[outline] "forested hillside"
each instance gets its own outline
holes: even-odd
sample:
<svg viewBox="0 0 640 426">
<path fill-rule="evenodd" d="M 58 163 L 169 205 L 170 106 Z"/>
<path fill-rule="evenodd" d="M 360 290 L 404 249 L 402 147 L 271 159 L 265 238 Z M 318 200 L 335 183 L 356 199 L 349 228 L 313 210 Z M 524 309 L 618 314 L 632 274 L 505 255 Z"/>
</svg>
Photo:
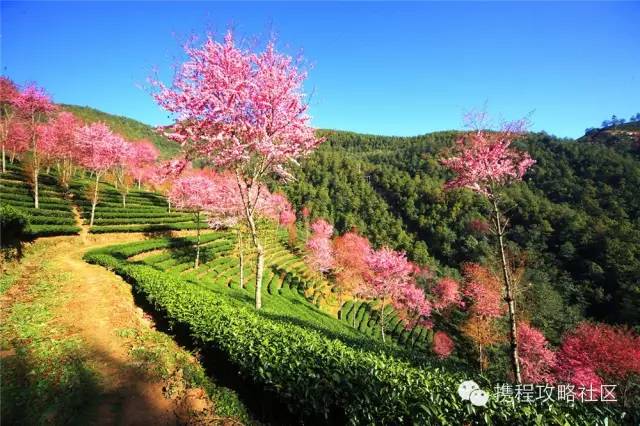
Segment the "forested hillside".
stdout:
<svg viewBox="0 0 640 426">
<path fill-rule="evenodd" d="M 108 124 L 111 129 L 122 136 L 130 140 L 137 140 L 146 139 L 153 143 L 160 151 L 162 158 L 169 158 L 177 154 L 179 150 L 179 146 L 163 136 L 152 127 L 148 125 L 127 117 L 110 114 L 86 106 L 68 105 L 63 104 L 61 109 L 71 112 L 85 123 L 102 122 Z"/>
<path fill-rule="evenodd" d="M 584 317 L 636 326 L 640 324 L 640 166 L 638 138 L 630 128 L 623 139 L 608 131 L 606 141 L 589 135 L 577 141 L 561 139 L 542 133 L 529 134 L 517 144 L 527 150 L 537 162 L 522 183 L 508 189 L 508 197 L 512 205 L 508 237 L 510 250 L 526 271 L 518 298 L 535 325 L 542 328 L 551 340 L 557 340 L 563 331 Z M 456 132 L 442 132 L 407 138 L 364 135 L 347 132 L 322 131 L 328 142 L 300 165 L 296 181 L 284 188 L 297 209 L 307 205 L 313 216 L 330 218 L 340 233 L 355 227 L 377 245 L 388 244 L 397 249 L 406 250 L 415 261 L 428 265 L 440 275 L 458 268 L 465 262 L 492 263 L 494 255 L 484 220 L 489 209 L 487 201 L 469 191 L 444 191 L 443 184 L 449 174 L 439 162 L 446 149 L 452 145 L 457 136 Z"/>
</svg>

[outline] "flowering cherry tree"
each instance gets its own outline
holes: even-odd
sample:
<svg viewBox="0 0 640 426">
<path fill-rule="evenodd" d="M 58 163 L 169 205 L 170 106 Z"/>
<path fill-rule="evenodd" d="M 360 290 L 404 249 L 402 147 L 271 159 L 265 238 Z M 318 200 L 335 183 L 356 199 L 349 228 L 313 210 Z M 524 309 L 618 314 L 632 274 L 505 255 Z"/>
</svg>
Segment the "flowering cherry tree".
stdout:
<svg viewBox="0 0 640 426">
<path fill-rule="evenodd" d="M 503 336 L 496 324 L 496 319 L 506 314 L 502 296 L 500 279 L 484 266 L 474 263 L 463 264 L 462 271 L 464 279 L 464 287 L 462 293 L 466 299 L 464 303 L 469 316 L 461 328 L 462 333 L 468 337 L 477 345 L 480 371 L 488 365 L 488 361 L 484 353 L 485 348 L 503 340 Z"/>
<path fill-rule="evenodd" d="M 433 349 L 436 354 L 439 358 L 444 359 L 449 357 L 453 351 L 455 345 L 453 341 L 449 336 L 449 335 L 442 331 L 438 331 L 434 334 L 433 341 Z"/>
<path fill-rule="evenodd" d="M 180 177 L 174 181 L 168 196 L 176 208 L 193 213 L 197 231 L 196 247 L 195 268 L 199 267 L 200 253 L 200 225 L 201 213 L 207 209 L 211 204 L 211 197 L 215 192 L 215 188 L 211 179 L 203 175 L 194 174 Z"/>
<path fill-rule="evenodd" d="M 52 139 L 52 144 L 49 150 L 50 157 L 57 162 L 58 176 L 61 185 L 67 190 L 73 173 L 74 165 L 77 161 L 80 155 L 77 143 L 76 134 L 76 130 L 80 125 L 80 121 L 70 112 L 62 111 L 54 118 L 49 123 Z"/>
<path fill-rule="evenodd" d="M 80 165 L 93 172 L 95 176 L 95 185 L 93 189 L 91 214 L 90 219 L 90 226 L 93 226 L 95 214 L 95 210 L 98 200 L 100 178 L 109 170 L 116 166 L 121 160 L 125 151 L 125 141 L 119 136 L 113 133 L 106 124 L 97 122 L 83 126 L 77 129 L 76 134 L 76 142 L 78 146 L 80 156 L 78 160 Z"/>
<path fill-rule="evenodd" d="M 556 373 L 558 380 L 574 384 L 576 386 L 592 386 L 599 390 L 601 384 L 618 383 L 619 397 L 624 398 L 625 394 L 632 390 L 632 378 L 640 376 L 640 335 L 627 328 L 605 324 L 583 322 L 564 335 L 557 356 L 557 364 Z"/>
<path fill-rule="evenodd" d="M 524 120 L 507 124 L 497 131 L 491 131 L 484 128 L 486 114 L 470 116 L 470 120 L 479 123 L 476 129 L 463 135 L 457 141 L 451 156 L 442 160 L 442 164 L 449 168 L 456 176 L 445 184 L 445 189 L 467 188 L 480 194 L 488 199 L 493 206 L 492 231 L 497 236 L 500 256 L 502 263 L 503 280 L 509 313 L 512 366 L 517 383 L 521 383 L 521 375 L 518 356 L 517 329 L 513 283 L 511 278 L 504 246 L 504 239 L 507 223 L 500 207 L 500 197 L 502 188 L 513 182 L 521 180 L 526 172 L 535 162 L 526 152 L 516 150 L 511 146 L 514 140 L 524 132 L 527 124 Z"/>
<path fill-rule="evenodd" d="M 34 201 L 34 207 L 39 209 L 39 186 L 38 182 L 41 163 L 40 154 L 41 136 L 49 135 L 49 132 L 41 131 L 38 130 L 39 124 L 47 120 L 49 115 L 56 109 L 50 98 L 43 89 L 33 85 L 29 85 L 20 92 L 13 100 L 13 104 L 17 116 L 21 118 L 25 122 L 29 139 L 29 149 L 31 153 L 30 164 L 33 175 Z"/>
<path fill-rule="evenodd" d="M 443 310 L 453 305 L 460 305 L 462 296 L 460 290 L 460 286 L 457 281 L 449 277 L 444 277 L 437 282 L 433 289 L 433 293 L 435 297 L 433 307 L 438 310 Z"/>
<path fill-rule="evenodd" d="M 113 168 L 113 173 L 115 177 L 116 189 L 121 193 L 123 208 L 126 208 L 126 198 L 132 186 L 134 177 L 130 172 L 135 168 L 136 160 L 136 155 L 137 153 L 133 144 L 124 140 L 123 148 L 120 156 Z"/>
<path fill-rule="evenodd" d="M 317 219 L 311 226 L 312 233 L 306 244 L 307 254 L 307 261 L 310 267 L 317 272 L 322 273 L 327 273 L 333 268 L 334 260 L 333 249 L 331 239 L 333 232 L 333 226 L 323 219 Z"/>
<path fill-rule="evenodd" d="M 336 237 L 333 243 L 335 263 L 335 285 L 341 306 L 344 293 L 352 293 L 363 284 L 365 277 L 369 271 L 368 269 L 367 258 L 371 252 L 371 246 L 367 238 L 359 235 L 355 231 L 351 231 L 340 236 Z"/>
<path fill-rule="evenodd" d="M 6 151 L 9 140 L 11 126 L 14 122 L 14 108 L 13 106 L 15 98 L 19 95 L 18 87 L 9 79 L 1 75 L 0 80 L 0 142 L 2 153 L 2 173 L 6 172 Z"/>
<path fill-rule="evenodd" d="M 367 266 L 370 272 L 367 275 L 363 284 L 357 292 L 360 296 L 372 299 L 377 299 L 380 304 L 380 319 L 382 340 L 385 341 L 385 310 L 391 302 L 402 296 L 403 288 L 411 282 L 414 269 L 413 265 L 407 260 L 405 253 L 395 251 L 386 247 L 375 251 L 371 251 L 366 258 Z"/>
<path fill-rule="evenodd" d="M 548 342 L 542 332 L 533 327 L 527 323 L 521 321 L 518 325 L 518 339 L 520 347 L 519 356 L 522 369 L 522 378 L 525 383 L 555 383 L 554 370 L 556 366 L 556 355 L 549 347 Z"/>
<path fill-rule="evenodd" d="M 287 178 L 286 166 L 310 152 L 321 142 L 311 127 L 302 86 L 307 75 L 293 59 L 276 51 L 274 43 L 270 41 L 262 52 L 253 52 L 237 46 L 230 31 L 221 42 L 210 38 L 200 47 L 186 47 L 186 53 L 189 58 L 178 71 L 171 87 L 154 81 L 157 90 L 154 97 L 161 106 L 176 116 L 176 123 L 168 130 L 167 135 L 180 143 L 189 158 L 198 158 L 219 168 L 231 170 L 235 175 L 243 207 L 243 215 L 251 235 L 256 254 L 256 282 L 255 305 L 258 310 L 261 306 L 261 288 L 264 269 L 264 249 L 255 220 L 257 201 L 264 186 L 260 184 L 267 174 L 274 173 Z"/>
<path fill-rule="evenodd" d="M 142 140 L 132 143 L 131 148 L 132 154 L 128 163 L 127 162 L 128 171 L 136 181 L 138 189 L 141 189 L 142 183 L 150 178 L 154 166 L 159 156 L 159 152 L 155 145 L 147 140 Z"/>
<path fill-rule="evenodd" d="M 29 136 L 25 124 L 19 120 L 12 120 L 8 125 L 6 147 L 11 153 L 10 162 L 13 163 L 17 154 L 25 152 L 28 150 L 29 142 Z"/>
</svg>

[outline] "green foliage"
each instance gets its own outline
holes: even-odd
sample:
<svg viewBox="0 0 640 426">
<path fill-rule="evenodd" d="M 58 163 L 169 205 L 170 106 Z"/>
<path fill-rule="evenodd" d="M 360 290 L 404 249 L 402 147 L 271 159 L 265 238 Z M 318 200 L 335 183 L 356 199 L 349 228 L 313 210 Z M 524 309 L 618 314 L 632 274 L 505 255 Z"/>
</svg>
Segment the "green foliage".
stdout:
<svg viewBox="0 0 640 426">
<path fill-rule="evenodd" d="M 223 352 L 244 376 L 272 391 L 289 404 L 291 409 L 314 418 L 353 423 L 484 424 L 604 424 L 620 416 L 611 406 L 579 404 L 571 405 L 551 402 L 547 404 L 513 405 L 491 399 L 486 408 L 479 408 L 461 400 L 456 393 L 457 386 L 467 375 L 444 371 L 438 368 L 421 368 L 388 355 L 353 348 L 338 340 L 327 337 L 312 329 L 266 317 L 246 306 L 242 306 L 190 282 L 175 274 L 166 273 L 146 264 L 127 262 L 126 257 L 162 244 L 167 244 L 169 240 L 158 240 L 94 250 L 85 255 L 86 260 L 112 269 L 124 278 L 161 313 L 173 322 L 186 326 L 194 339 L 204 345 L 212 345 Z"/>
<path fill-rule="evenodd" d="M 526 177 L 525 182 L 511 187 L 504 202 L 511 218 L 507 244 L 511 253 L 526 258 L 527 270 L 524 282 L 536 288 L 521 296 L 537 308 L 531 315 L 548 336 L 558 336 L 585 315 L 599 320 L 636 326 L 640 324 L 640 216 L 640 160 L 632 143 L 606 144 L 562 140 L 541 133 L 531 134 L 517 144 L 528 151 L 537 162 Z M 495 254 L 493 241 L 488 234 L 471 230 L 470 223 L 475 219 L 486 218 L 489 207 L 483 198 L 463 190 L 444 192 L 443 185 L 449 173 L 438 163 L 444 151 L 454 143 L 457 132 L 441 132 L 406 138 L 363 135 L 347 132 L 324 132 L 328 140 L 319 151 L 304 161 L 296 172 L 296 182 L 283 188 L 299 210 L 304 205 L 310 206 L 314 214 L 328 217 L 341 233 L 354 225 L 376 245 L 387 244 L 396 249 L 406 250 L 413 260 L 429 265 L 439 274 L 453 274 L 462 262 L 492 262 Z M 545 297 L 550 295 L 555 303 L 545 304 Z M 563 312 L 559 319 L 550 319 Z M 618 142 L 622 136 L 613 134 Z"/>
<path fill-rule="evenodd" d="M 29 218 L 24 212 L 9 205 L 0 205 L 0 247 L 11 247 L 19 244 L 29 235 Z"/>
</svg>

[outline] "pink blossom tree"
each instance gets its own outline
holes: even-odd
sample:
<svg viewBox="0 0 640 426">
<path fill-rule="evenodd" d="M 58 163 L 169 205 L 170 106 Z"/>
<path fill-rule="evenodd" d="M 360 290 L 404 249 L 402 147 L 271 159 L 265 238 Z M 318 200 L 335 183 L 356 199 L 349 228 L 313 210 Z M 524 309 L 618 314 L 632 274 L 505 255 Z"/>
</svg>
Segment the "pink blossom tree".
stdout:
<svg viewBox="0 0 640 426">
<path fill-rule="evenodd" d="M 403 323 L 406 329 L 411 329 L 417 326 L 431 328 L 433 324 L 429 317 L 432 311 L 432 305 L 426 297 L 424 290 L 416 285 L 413 279 L 403 285 L 400 286 L 395 297 L 391 300 L 391 304 L 400 319 Z"/>
<path fill-rule="evenodd" d="M 395 251 L 386 247 L 384 247 L 378 250 L 370 252 L 366 259 L 369 272 L 363 284 L 357 291 L 360 296 L 371 299 L 375 299 L 379 301 L 380 314 L 381 334 L 383 342 L 385 341 L 385 310 L 390 303 L 398 298 L 402 295 L 403 287 L 407 285 L 411 282 L 414 269 L 413 265 L 407 260 L 405 253 Z"/>
<path fill-rule="evenodd" d="M 10 128 L 14 120 L 14 100 L 19 94 L 17 86 L 9 79 L 1 75 L 0 80 L 0 141 L 2 153 L 2 173 L 6 172 L 6 151 L 10 133 Z"/>
<path fill-rule="evenodd" d="M 556 374 L 559 380 L 571 383 L 577 386 L 593 386 L 600 390 L 600 384 L 617 384 L 620 398 L 624 399 L 625 395 L 633 388 L 631 380 L 640 376 L 640 335 L 625 327 L 604 324 L 583 322 L 563 336 L 561 344 L 557 354 Z"/>
<path fill-rule="evenodd" d="M 340 236 L 336 237 L 333 243 L 335 262 L 335 285 L 338 295 L 340 306 L 342 303 L 344 294 L 350 293 L 355 295 L 354 291 L 359 287 L 363 285 L 365 278 L 369 272 L 367 258 L 371 252 L 371 246 L 369 241 L 366 237 L 360 236 L 356 231 L 351 231 Z M 355 315 L 353 318 L 355 325 Z"/>
<path fill-rule="evenodd" d="M 200 225 L 201 215 L 212 203 L 211 197 L 215 192 L 216 189 L 211 179 L 201 174 L 194 174 L 177 178 L 174 182 L 168 196 L 172 201 L 176 208 L 193 213 L 196 224 L 196 234 L 197 232 L 196 247 L 195 268 L 199 267 L 200 253 Z"/>
<path fill-rule="evenodd" d="M 27 151 L 29 146 L 29 137 L 27 129 L 24 123 L 20 120 L 13 119 L 8 125 L 6 148 L 11 152 L 10 161 L 13 165 L 16 155 Z"/>
<path fill-rule="evenodd" d="M 222 42 L 209 38 L 200 48 L 187 46 L 186 51 L 189 58 L 178 71 L 171 87 L 155 82 L 157 89 L 154 97 L 162 107 L 176 115 L 176 124 L 168 131 L 168 136 L 181 143 L 186 154 L 192 158 L 199 158 L 219 168 L 230 170 L 235 174 L 243 208 L 243 214 L 251 235 L 256 254 L 256 285 L 255 302 L 256 310 L 261 308 L 261 288 L 264 269 L 264 249 L 255 220 L 257 201 L 263 186 L 261 182 L 268 173 L 276 173 L 287 178 L 286 166 L 314 149 L 322 140 L 316 137 L 311 126 L 302 89 L 306 74 L 293 59 L 276 51 L 274 43 L 270 41 L 262 52 L 252 52 L 238 47 L 229 31 Z"/>
<path fill-rule="evenodd" d="M 448 308 L 453 305 L 460 305 L 462 296 L 459 283 L 455 280 L 449 277 L 444 277 L 437 282 L 433 289 L 433 293 L 435 297 L 433 307 L 438 310 L 443 310 Z"/>
<path fill-rule="evenodd" d="M 154 167 L 150 171 L 149 182 L 155 191 L 162 193 L 166 197 L 168 213 L 171 213 L 171 201 L 168 195 L 172 187 L 173 181 L 179 177 L 182 172 L 191 170 L 191 166 L 190 163 L 183 159 L 173 159 L 161 163 Z"/>
<path fill-rule="evenodd" d="M 138 189 L 140 189 L 143 182 L 149 179 L 152 170 L 159 156 L 159 152 L 153 143 L 143 139 L 135 142 L 131 145 L 132 151 L 131 160 L 127 163 L 128 171 L 134 178 L 137 184 Z"/>
<path fill-rule="evenodd" d="M 542 332 L 533 327 L 527 323 L 521 321 L 518 325 L 518 339 L 520 347 L 519 354 L 519 359 L 522 370 L 522 379 L 527 383 L 555 383 L 554 370 L 556 366 L 556 355 L 549 347 L 548 342 Z"/>
<path fill-rule="evenodd" d="M 76 132 L 76 142 L 78 146 L 80 155 L 78 160 L 80 165 L 94 173 L 95 177 L 92 199 L 92 206 L 90 220 L 90 226 L 93 226 L 95 214 L 95 210 L 98 200 L 100 178 L 109 170 L 116 166 L 120 162 L 125 150 L 125 141 L 119 136 L 113 133 L 105 123 L 96 122 L 78 128 Z"/>
<path fill-rule="evenodd" d="M 451 156 L 442 160 L 442 164 L 451 170 L 456 176 L 444 185 L 446 189 L 467 188 L 480 194 L 488 199 L 493 206 L 492 229 L 498 240 L 499 253 L 502 263 L 503 280 L 509 313 L 512 366 L 517 383 L 522 383 L 518 353 L 518 340 L 513 283 L 511 278 L 504 246 L 504 239 L 507 223 L 500 207 L 500 198 L 502 190 L 508 184 L 521 180 L 526 172 L 535 162 L 526 152 L 516 150 L 511 146 L 514 140 L 524 132 L 527 124 L 524 120 L 507 124 L 497 131 L 486 130 L 486 113 L 472 115 L 469 121 L 476 121 L 476 129 L 461 136 L 457 141 Z"/>
<path fill-rule="evenodd" d="M 123 208 L 126 208 L 126 198 L 132 186 L 134 177 L 130 172 L 134 169 L 137 161 L 136 157 L 137 151 L 132 143 L 124 141 L 123 148 L 120 156 L 113 168 L 113 173 L 115 177 L 116 189 L 120 192 L 122 199 L 122 204 Z"/>
<path fill-rule="evenodd" d="M 312 233 L 306 244 L 307 256 L 307 261 L 311 269 L 322 274 L 329 272 L 334 267 L 334 260 L 333 249 L 331 239 L 333 232 L 333 226 L 323 219 L 317 219 L 311 226 Z"/>
<path fill-rule="evenodd" d="M 494 273 L 484 266 L 474 263 L 463 264 L 462 271 L 464 279 L 464 286 L 462 294 L 466 298 L 463 302 L 469 316 L 461 328 L 462 333 L 468 337 L 477 345 L 479 360 L 478 364 L 481 372 L 488 364 L 488 360 L 484 352 L 485 347 L 495 344 L 503 340 L 502 334 L 496 324 L 496 319 L 504 315 L 506 306 L 504 305 L 501 291 L 502 287 L 500 280 Z"/>
<path fill-rule="evenodd" d="M 49 134 L 46 132 L 38 132 L 38 124 L 47 120 L 49 115 L 56 109 L 49 96 L 43 89 L 33 85 L 29 85 L 20 92 L 13 100 L 13 104 L 17 115 L 25 122 L 29 139 L 29 149 L 31 153 L 30 164 L 33 175 L 34 201 L 34 207 L 39 209 L 39 186 L 38 182 L 40 170 L 40 136 Z"/>
<path fill-rule="evenodd" d="M 77 143 L 76 134 L 77 128 L 80 127 L 80 121 L 70 112 L 63 111 L 50 121 L 50 126 L 53 142 L 49 150 L 49 153 L 53 160 L 57 162 L 58 176 L 61 185 L 67 190 L 74 170 L 74 165 L 77 161 L 80 155 Z"/>
<path fill-rule="evenodd" d="M 438 331 L 434 334 L 433 341 L 433 349 L 436 354 L 440 359 L 444 359 L 449 357 L 453 351 L 455 346 L 454 342 L 449 336 L 449 335 L 442 331 Z"/>
</svg>

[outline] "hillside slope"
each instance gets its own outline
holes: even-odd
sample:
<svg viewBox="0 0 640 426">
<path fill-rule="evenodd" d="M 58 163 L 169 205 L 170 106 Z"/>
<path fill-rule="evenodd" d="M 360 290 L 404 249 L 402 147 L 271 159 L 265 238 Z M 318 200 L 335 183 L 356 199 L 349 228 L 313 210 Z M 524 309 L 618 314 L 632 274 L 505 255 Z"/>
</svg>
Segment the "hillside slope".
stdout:
<svg viewBox="0 0 640 426">
<path fill-rule="evenodd" d="M 113 131 L 130 140 L 146 139 L 150 141 L 160 150 L 162 158 L 167 159 L 175 155 L 179 150 L 179 146 L 161 135 L 151 126 L 130 118 L 106 113 L 90 107 L 73 105 L 61 104 L 62 108 L 73 113 L 85 122 L 89 123 L 99 121 L 105 122 Z"/>
<path fill-rule="evenodd" d="M 638 326 L 640 321 L 640 161 L 634 148 L 623 141 L 619 144 L 590 143 L 556 138 L 543 133 L 529 135 L 517 144 L 528 151 L 537 162 L 523 182 L 508 191 L 511 221 L 508 250 L 526 263 L 527 271 L 524 281 L 531 283 L 521 294 L 521 304 L 537 313 L 532 321 L 554 340 L 572 324 L 586 317 Z M 443 184 L 449 175 L 439 162 L 444 150 L 455 141 L 457 132 L 442 132 L 407 138 L 361 135 L 349 132 L 326 131 L 327 142 L 296 171 L 297 180 L 284 189 L 297 208 L 307 205 L 315 216 L 330 218 L 340 233 L 355 226 L 377 245 L 384 244 L 407 251 L 414 260 L 427 264 L 440 273 L 458 268 L 465 262 L 491 262 L 494 255 L 489 235 L 474 228 L 474 223 L 484 220 L 489 207 L 485 201 L 467 191 L 444 192 Z"/>
</svg>

